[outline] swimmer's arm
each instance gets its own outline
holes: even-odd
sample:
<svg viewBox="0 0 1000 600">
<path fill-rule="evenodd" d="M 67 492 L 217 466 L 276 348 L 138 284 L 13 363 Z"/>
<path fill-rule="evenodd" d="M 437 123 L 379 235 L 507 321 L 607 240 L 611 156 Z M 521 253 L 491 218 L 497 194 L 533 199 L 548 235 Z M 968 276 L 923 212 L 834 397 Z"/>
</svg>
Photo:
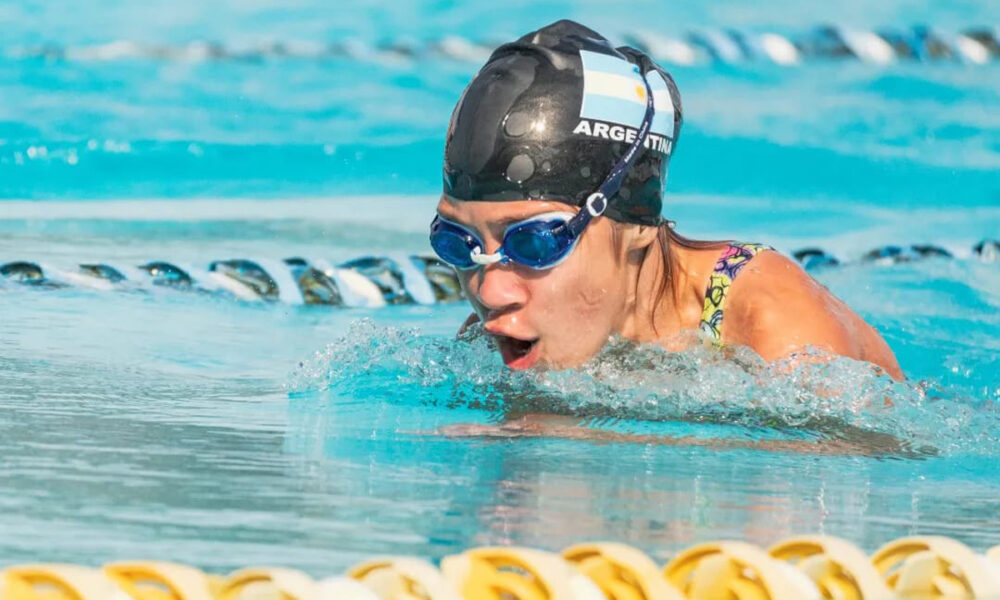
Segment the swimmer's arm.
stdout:
<svg viewBox="0 0 1000 600">
<path fill-rule="evenodd" d="M 902 380 L 904 376 L 891 350 L 879 334 L 824 287 L 807 274 L 795 263 L 775 252 L 765 252 L 755 258 L 733 282 L 723 324 L 724 341 L 728 344 L 749 346 L 767 361 L 788 358 L 799 360 L 822 360 L 821 356 L 802 352 L 811 348 L 872 363 L 883 369 L 895 379 Z"/>
<path fill-rule="evenodd" d="M 568 439 L 600 443 L 622 443 L 665 446 L 695 446 L 713 449 L 753 449 L 778 452 L 824 455 L 855 455 L 866 456 L 898 453 L 906 449 L 894 443 L 870 444 L 837 439 L 819 441 L 797 440 L 759 440 L 711 438 L 701 438 L 690 436 L 671 436 L 651 434 L 633 434 L 593 428 L 580 424 L 579 419 L 553 415 L 530 414 L 494 425 L 472 424 L 456 424 L 440 428 L 434 433 L 450 437 L 490 438 L 495 439 L 528 438 L 549 438 Z"/>
</svg>

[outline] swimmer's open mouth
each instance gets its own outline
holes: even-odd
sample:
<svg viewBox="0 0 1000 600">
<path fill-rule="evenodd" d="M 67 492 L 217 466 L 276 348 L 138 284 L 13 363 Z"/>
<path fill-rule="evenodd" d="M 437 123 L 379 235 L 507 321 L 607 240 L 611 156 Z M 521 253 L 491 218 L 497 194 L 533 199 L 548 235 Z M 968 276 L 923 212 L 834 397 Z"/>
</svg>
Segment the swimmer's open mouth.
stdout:
<svg viewBox="0 0 1000 600">
<path fill-rule="evenodd" d="M 500 350 L 504 362 L 510 369 L 527 369 L 534 365 L 538 359 L 538 338 L 532 339 L 521 339 L 494 333 L 494 337 Z"/>
</svg>

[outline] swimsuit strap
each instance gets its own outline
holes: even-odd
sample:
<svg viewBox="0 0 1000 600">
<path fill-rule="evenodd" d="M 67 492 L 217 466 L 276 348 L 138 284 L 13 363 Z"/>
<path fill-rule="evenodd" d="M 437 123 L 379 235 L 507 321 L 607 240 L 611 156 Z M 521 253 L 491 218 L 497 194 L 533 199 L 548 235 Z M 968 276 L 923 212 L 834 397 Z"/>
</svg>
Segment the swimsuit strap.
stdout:
<svg viewBox="0 0 1000 600">
<path fill-rule="evenodd" d="M 722 346 L 722 337 L 721 330 L 724 306 L 730 287 L 738 273 L 742 270 L 755 255 L 766 250 L 774 250 L 770 246 L 750 243 L 735 243 L 727 246 L 718 259 L 709 280 L 708 286 L 706 290 L 700 327 L 711 338 L 716 346 Z"/>
</svg>

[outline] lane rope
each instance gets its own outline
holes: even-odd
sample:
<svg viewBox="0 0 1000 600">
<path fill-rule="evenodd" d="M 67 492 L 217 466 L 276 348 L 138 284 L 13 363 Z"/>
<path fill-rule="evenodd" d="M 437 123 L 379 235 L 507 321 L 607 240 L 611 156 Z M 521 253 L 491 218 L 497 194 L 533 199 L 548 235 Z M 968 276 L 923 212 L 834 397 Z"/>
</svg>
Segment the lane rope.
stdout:
<svg viewBox="0 0 1000 600">
<path fill-rule="evenodd" d="M 993 26 L 970 27 L 960 30 L 945 30 L 925 25 L 863 29 L 832 25 L 819 25 L 803 32 L 787 34 L 771 31 L 728 28 L 702 28 L 675 35 L 641 31 L 619 35 L 618 39 L 647 53 L 661 63 L 684 66 L 716 64 L 771 64 L 789 66 L 812 62 L 849 61 L 882 66 L 900 62 L 985 65 L 1000 57 L 1000 28 Z M 326 42 L 301 40 L 272 41 L 243 44 L 232 44 L 201 40 L 178 44 L 157 44 L 124 39 L 85 45 L 64 45 L 53 43 L 9 47 L 2 53 L 9 59 L 38 59 L 57 62 L 112 62 L 136 60 L 191 62 L 226 61 L 250 63 L 279 60 L 344 60 L 385 64 L 406 64 L 431 59 L 442 59 L 464 63 L 482 63 L 502 41 L 498 39 L 479 40 L 451 35 L 436 39 L 422 40 L 405 38 L 373 42 L 357 39 Z"/>
<path fill-rule="evenodd" d="M 162 289 L 208 293 L 245 301 L 353 307 L 376 307 L 401 304 L 429 305 L 464 299 L 457 272 L 434 256 L 397 254 L 390 256 L 363 256 L 334 265 L 325 259 L 292 257 L 282 260 L 245 258 L 212 261 L 205 266 L 157 260 L 141 264 L 85 263 L 70 267 L 55 266 L 47 263 L 18 260 L 0 263 L 0 291 L 17 284 L 43 289 L 81 287 L 104 291 L 113 290 L 143 292 Z M 951 251 L 933 244 L 886 245 L 872 250 L 853 261 L 844 260 L 820 248 L 812 247 L 795 250 L 792 255 L 808 272 L 855 264 L 889 266 L 928 260 L 959 260 Z M 1000 263 L 1000 241 L 986 238 L 972 247 L 969 259 L 984 263 Z"/>
</svg>

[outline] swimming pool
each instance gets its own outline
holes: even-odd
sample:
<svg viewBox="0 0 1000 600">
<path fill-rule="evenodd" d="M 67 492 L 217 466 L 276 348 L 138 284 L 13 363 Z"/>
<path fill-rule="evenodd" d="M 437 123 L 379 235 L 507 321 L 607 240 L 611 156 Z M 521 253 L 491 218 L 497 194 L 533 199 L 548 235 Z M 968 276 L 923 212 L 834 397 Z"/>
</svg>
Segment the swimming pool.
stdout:
<svg viewBox="0 0 1000 600">
<path fill-rule="evenodd" d="M 630 362 L 611 348 L 600 368 L 538 377 L 507 376 L 481 340 L 452 340 L 468 309 L 459 303 L 343 309 L 255 303 L 171 290 L 142 294 L 73 287 L 45 290 L 5 283 L 0 291 L 0 564 L 38 560 L 93 564 L 136 555 L 176 560 L 214 570 L 276 562 L 324 575 L 375 553 L 411 554 L 434 558 L 477 544 L 514 543 L 556 549 L 580 540 L 606 538 L 633 544 L 661 560 L 696 541 L 732 537 L 767 543 L 800 531 L 834 533 L 869 549 L 909 533 L 945 534 L 980 549 L 1000 543 L 1000 374 L 1000 270 L 969 250 L 979 239 L 1000 237 L 999 67 L 947 61 L 881 65 L 822 59 L 790 68 L 761 62 L 671 66 L 683 94 L 687 120 L 671 170 L 667 211 L 684 234 L 768 242 L 786 252 L 817 245 L 851 263 L 815 275 L 884 333 L 912 382 L 904 387 L 875 379 L 847 360 L 810 374 L 849 391 L 830 397 L 811 395 L 795 381 L 768 382 L 768 369 L 744 354 L 727 361 L 701 352 L 670 356 L 646 349 Z M 20 25 L 2 49 L 0 85 L 0 262 L 24 259 L 58 270 L 93 261 L 126 266 L 157 259 L 202 266 L 215 259 L 308 256 L 338 262 L 367 254 L 422 253 L 437 191 L 444 125 L 475 63 L 432 56 L 268 56 L 226 60 L 191 60 L 102 46 L 121 39 L 173 49 L 208 40 L 230 49 L 355 37 L 364 43 L 439 40 L 456 33 L 473 40 L 502 40 L 565 15 L 617 35 L 658 22 L 666 35 L 712 26 L 802 32 L 826 20 L 867 27 L 928 22 L 949 31 L 997 22 L 995 8 L 965 4 L 918 14 L 907 3 L 851 4 L 819 16 L 780 0 L 752 10 L 725 1 L 668 9 L 650 1 L 624 4 L 609 18 L 606 3 L 514 2 L 498 17 L 489 3 L 364 3 L 359 10 L 332 15 L 322 3 L 304 1 L 280 10 L 248 3 L 144 3 L 82 15 L 68 3 L 0 3 L 0 14 Z M 488 423 L 533 403 L 588 417 L 595 429 L 728 440 L 862 440 L 869 452 L 844 456 L 776 452 L 753 448 L 448 437 L 429 433 L 448 424 Z M 889 266 L 856 260 L 878 245 L 934 243 L 956 256 Z M 878 446 L 875 432 L 904 440 L 905 449 Z M 27 52 L 47 45 L 61 49 L 53 54 Z"/>
</svg>

